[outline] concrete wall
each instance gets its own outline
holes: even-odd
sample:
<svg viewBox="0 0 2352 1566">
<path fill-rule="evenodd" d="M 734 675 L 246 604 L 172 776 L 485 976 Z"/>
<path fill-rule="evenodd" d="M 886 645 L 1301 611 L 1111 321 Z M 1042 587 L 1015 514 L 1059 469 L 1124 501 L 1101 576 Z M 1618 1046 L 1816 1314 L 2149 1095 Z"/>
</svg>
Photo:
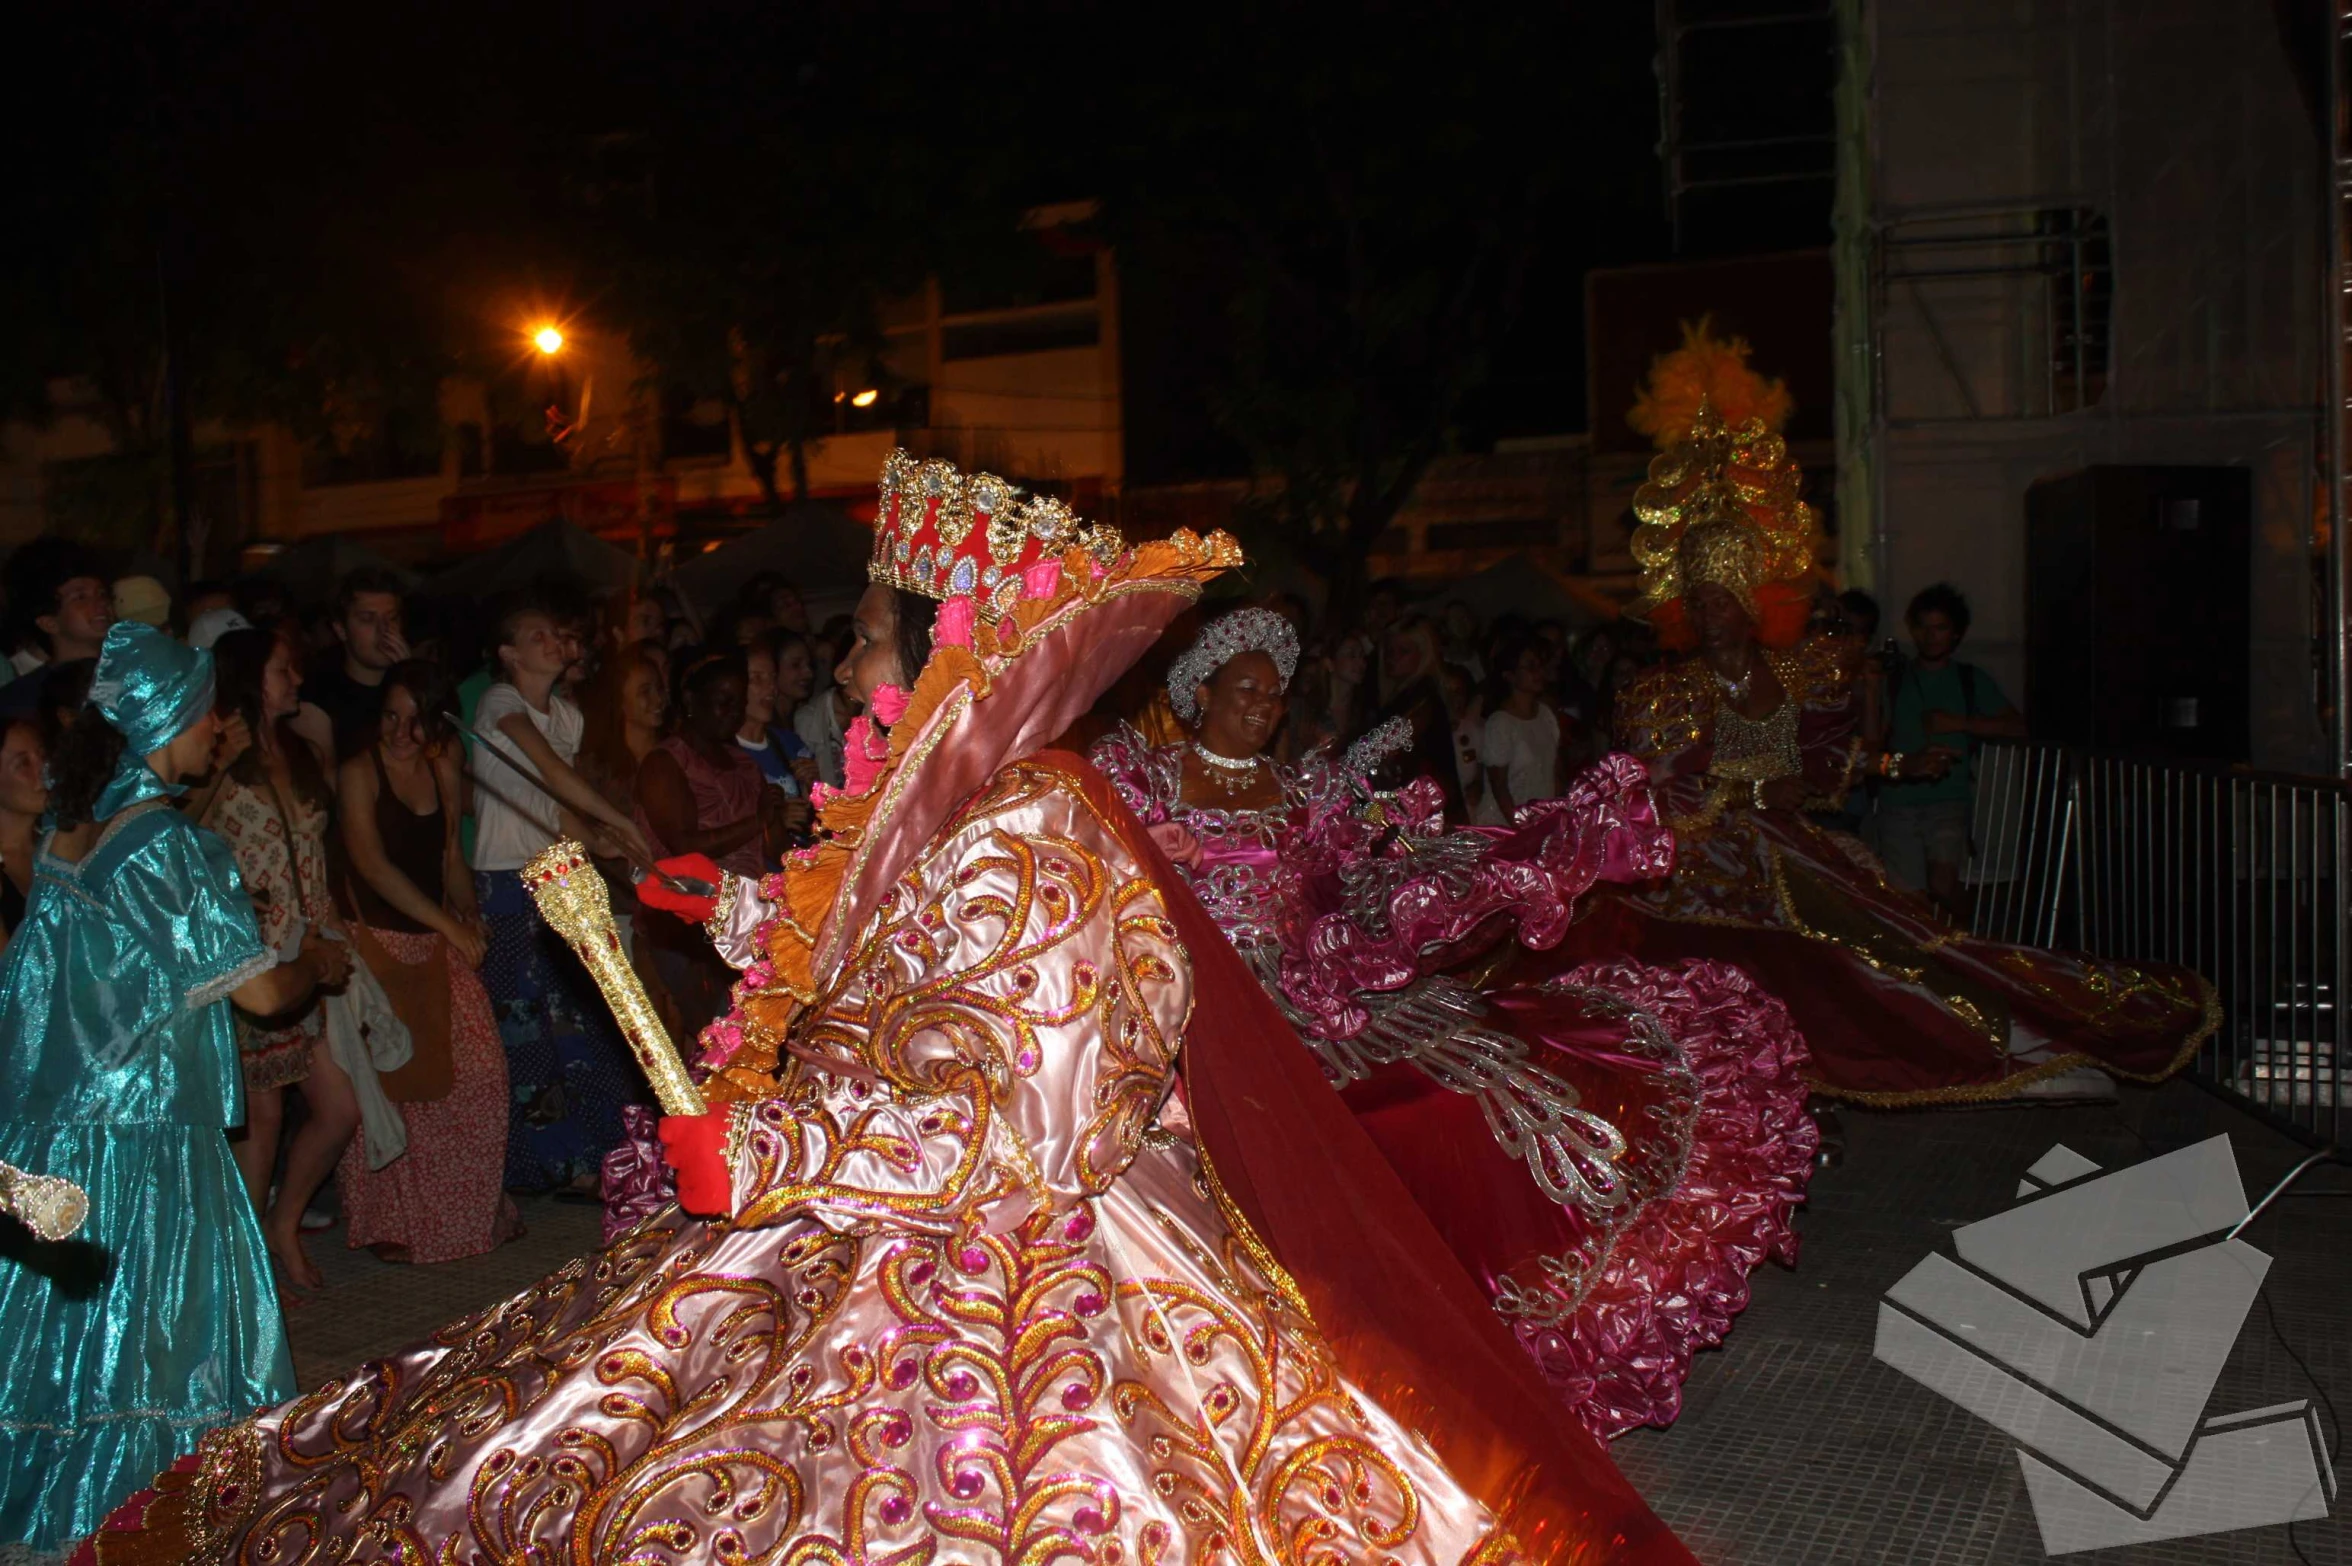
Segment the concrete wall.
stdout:
<svg viewBox="0 0 2352 1566">
<path fill-rule="evenodd" d="M 1883 502 L 1876 562 L 1883 597 L 1897 607 L 1926 582 L 1947 577 L 1970 595 L 1978 621 L 1970 653 L 2016 691 L 2024 674 L 2024 492 L 2034 481 L 2092 463 L 2235 464 L 2255 470 L 2253 729 L 2256 762 L 2308 771 L 2326 761 L 2312 687 L 2310 561 L 2321 348 L 2319 146 L 2267 5 L 2226 0 L 1877 0 L 1871 6 L 1873 215 L 1879 241 L 1876 463 Z M 1904 266 L 1993 271 L 2034 248 L 1993 243 L 1906 250 L 1901 240 L 2029 230 L 2035 210 L 2096 212 L 2106 220 L 2112 251 L 2112 358 L 2101 396 L 2081 409 L 2047 378 L 2052 288 L 2040 275 L 1887 282 Z"/>
</svg>

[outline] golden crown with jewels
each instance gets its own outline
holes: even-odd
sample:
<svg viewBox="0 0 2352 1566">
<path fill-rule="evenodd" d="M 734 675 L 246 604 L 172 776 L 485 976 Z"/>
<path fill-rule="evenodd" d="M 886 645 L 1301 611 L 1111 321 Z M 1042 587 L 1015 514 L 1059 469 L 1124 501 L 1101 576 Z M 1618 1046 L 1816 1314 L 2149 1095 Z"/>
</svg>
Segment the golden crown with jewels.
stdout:
<svg viewBox="0 0 2352 1566">
<path fill-rule="evenodd" d="M 1086 523 L 1059 499 L 1027 494 L 1011 482 L 989 473 L 965 474 L 945 459 L 919 460 L 902 449 L 893 451 L 883 468 L 869 579 L 937 600 L 970 599 L 979 622 L 993 625 L 1023 597 L 1048 598 L 1058 583 L 1044 580 L 1057 572 L 1065 550 L 1077 545 L 1104 570 L 1126 549 L 1116 529 Z"/>
</svg>

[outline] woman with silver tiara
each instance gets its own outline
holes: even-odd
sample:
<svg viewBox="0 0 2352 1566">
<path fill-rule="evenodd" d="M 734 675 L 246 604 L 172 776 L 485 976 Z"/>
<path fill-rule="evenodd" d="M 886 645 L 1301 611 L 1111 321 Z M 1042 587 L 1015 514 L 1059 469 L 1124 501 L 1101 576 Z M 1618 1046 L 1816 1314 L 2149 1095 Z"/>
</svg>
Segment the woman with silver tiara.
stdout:
<svg viewBox="0 0 2352 1566">
<path fill-rule="evenodd" d="M 0 1541 L 49 1552 L 93 1529 L 108 1509 L 201 1434 L 293 1391 L 292 1370 L 263 1240 L 224 1132 L 242 1121 L 242 1079 L 229 1007 L 267 1017 L 348 974 L 343 949 L 311 940 L 290 963 L 263 947 L 226 845 L 170 806 L 187 778 L 210 769 L 215 734 L 212 658 L 139 623 L 119 622 L 106 635 L 86 711 L 50 763 L 54 828 L 41 845 L 25 916 L 0 968 L 0 1160 L 71 1180 L 88 1192 L 87 1226 L 72 1240 L 45 1243 L 14 1227 L 0 1234 L 0 1348 L 11 1366 L 0 1396 Z"/>
<path fill-rule="evenodd" d="M 705 1033 L 704 1113 L 673 1113 L 660 1128 L 682 1203 L 642 1220 L 605 1250 L 428 1341 L 218 1436 L 93 1542 L 98 1559 L 141 1549 L 237 1563 L 461 1560 L 1099 1563 L 1688 1563 L 1597 1443 L 1525 1387 L 1515 1349 L 1114 790 L 1052 742 L 1238 551 L 1222 536 L 1128 544 L 998 480 L 896 455 L 885 471 L 871 576 L 840 677 L 868 712 L 849 732 L 845 787 L 819 799 L 820 839 L 755 884 L 690 856 L 663 869 L 709 877 L 715 896 L 648 878 L 639 896 L 699 920 L 744 972 L 730 1016 Z M 674 1101 L 683 1072 L 654 1055 Z"/>
<path fill-rule="evenodd" d="M 1193 737 L 1155 749 L 1130 730 L 1108 737 L 1093 753 L 1318 1060 L 1333 1085 L 1560 1397 L 1596 1435 L 1673 1420 L 1692 1353 L 1720 1339 L 1747 1300 L 1747 1273 L 1767 1257 L 1794 1262 L 1793 1208 L 1801 1201 L 1817 1139 L 1804 1111 L 1803 1046 L 1779 1004 L 1725 964 L 1589 962 L 1539 985 L 1496 987 L 1484 977 L 1518 950 L 1557 944 L 1588 888 L 1665 873 L 1674 855 L 1638 763 L 1612 756 L 1574 780 L 1564 798 L 1526 804 L 1512 828 L 1446 830 L 1439 793 L 1426 779 L 1383 793 L 1368 781 L 1398 734 L 1379 729 L 1341 758 L 1317 752 L 1293 770 L 1267 756 L 1300 649 L 1288 620 L 1248 608 L 1212 624 L 1170 670 L 1168 696 Z"/>
</svg>

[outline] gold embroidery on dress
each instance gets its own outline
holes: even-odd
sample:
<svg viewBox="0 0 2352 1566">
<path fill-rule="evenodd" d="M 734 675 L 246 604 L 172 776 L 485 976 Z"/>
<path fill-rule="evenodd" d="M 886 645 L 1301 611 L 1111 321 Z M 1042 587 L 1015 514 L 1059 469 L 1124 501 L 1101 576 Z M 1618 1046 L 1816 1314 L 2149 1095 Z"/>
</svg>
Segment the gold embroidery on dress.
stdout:
<svg viewBox="0 0 2352 1566">
<path fill-rule="evenodd" d="M 1818 881 L 1777 849 L 1768 849 L 1774 886 L 1784 918 L 1797 933 L 1844 948 L 1873 969 L 1901 982 L 1929 989 L 1963 1024 L 1988 1040 L 2005 1061 L 2012 1026 L 2007 1006 L 1997 994 L 1968 983 L 1920 943 L 1909 940 Z"/>
</svg>

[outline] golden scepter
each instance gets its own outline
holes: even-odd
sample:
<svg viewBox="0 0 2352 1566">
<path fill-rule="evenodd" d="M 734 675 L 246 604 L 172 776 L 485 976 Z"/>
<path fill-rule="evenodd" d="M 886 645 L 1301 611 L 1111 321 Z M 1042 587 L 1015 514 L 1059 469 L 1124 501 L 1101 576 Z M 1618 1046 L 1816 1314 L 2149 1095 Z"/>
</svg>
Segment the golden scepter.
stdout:
<svg viewBox="0 0 2352 1566">
<path fill-rule="evenodd" d="M 32 1174 L 0 1160 L 0 1210 L 22 1222 L 41 1240 L 54 1242 L 68 1237 L 81 1227 L 88 1214 L 88 1197 L 82 1188 L 60 1177 Z"/>
<path fill-rule="evenodd" d="M 622 949 L 604 882 L 581 843 L 562 839 L 532 858 L 520 872 L 545 921 L 570 944 L 596 981 L 667 1116 L 700 1116 L 707 1106 Z"/>
</svg>

